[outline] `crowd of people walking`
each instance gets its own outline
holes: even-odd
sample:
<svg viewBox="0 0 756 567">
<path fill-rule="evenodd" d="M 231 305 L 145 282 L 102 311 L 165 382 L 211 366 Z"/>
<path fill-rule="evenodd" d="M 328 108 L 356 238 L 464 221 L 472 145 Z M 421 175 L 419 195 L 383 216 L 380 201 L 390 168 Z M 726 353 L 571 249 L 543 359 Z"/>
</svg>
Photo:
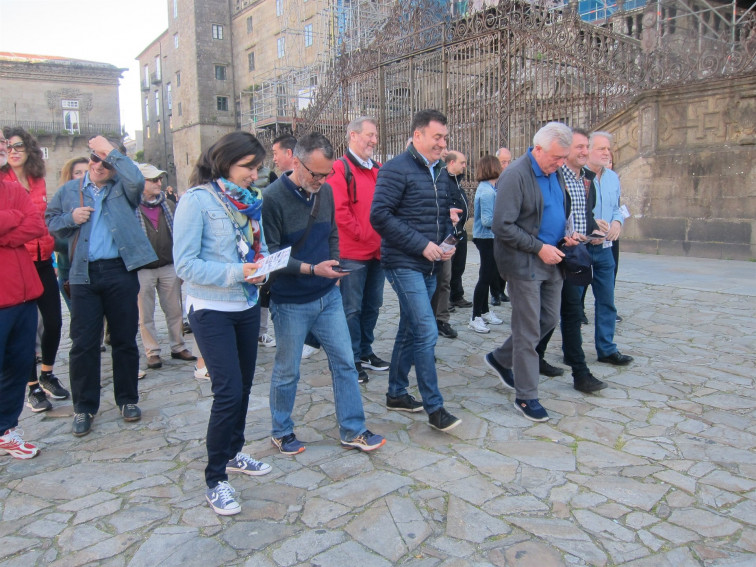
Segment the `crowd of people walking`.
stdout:
<svg viewBox="0 0 756 567">
<path fill-rule="evenodd" d="M 164 315 L 171 359 L 196 362 L 194 377 L 210 381 L 213 395 L 207 430 L 206 500 L 217 514 L 231 515 L 241 511 L 227 473 L 266 475 L 272 467 L 244 452 L 247 413 L 259 346 L 276 349 L 270 384 L 271 443 L 285 456 L 306 450 L 292 420 L 302 359 L 323 348 L 329 362 L 340 445 L 366 452 L 381 448 L 387 440 L 367 427 L 359 384 L 370 381 L 368 372 L 387 372 L 386 410 L 427 414 L 430 427 L 446 433 L 462 423 L 445 408 L 436 370 L 435 347 L 439 337 L 456 338 L 448 313 L 470 309 L 468 330 L 482 334 L 503 323 L 490 306 L 511 302 L 511 336 L 484 359 L 505 387 L 515 389 L 514 407 L 532 422 L 549 419 L 537 395 L 539 376 L 564 373 L 544 360 L 547 343 L 560 321 L 565 363 L 571 367 L 575 389 L 589 394 L 607 387 L 590 373 L 582 348 L 585 290 L 591 285 L 595 302 L 595 342 L 600 362 L 626 366 L 633 358 L 619 352 L 613 336 L 618 318 L 613 297 L 617 260 L 612 250 L 623 228 L 619 179 L 610 168 L 611 134 L 589 133 L 553 121 L 535 133 L 532 147 L 514 161 L 507 147 L 478 159 L 473 177 L 479 182 L 472 200 L 462 187 L 468 162 L 463 152 L 449 149 L 447 118 L 437 110 L 421 110 L 413 117 L 406 151 L 382 164 L 374 159 L 379 134 L 377 120 L 363 115 L 346 125 L 346 154 L 336 157 L 331 141 L 318 132 L 274 139 L 272 158 L 280 172 L 259 183 L 266 152 L 258 138 L 247 132 L 227 133 L 200 154 L 185 192 L 162 187 L 165 170 L 129 159 L 120 141 L 97 136 L 89 140 L 90 156 L 70 160 L 61 171 L 60 186 L 48 202 L 43 155 L 34 137 L 21 128 L 5 128 L 0 138 L 0 323 L 0 451 L 22 460 L 38 455 L 39 448 L 25 440 L 17 422 L 25 402 L 34 413 L 48 411 L 54 401 L 73 397 L 73 436 L 89 435 L 100 406 L 102 340 L 112 348 L 114 400 L 124 421 L 140 421 L 138 331 L 148 370 L 162 366 L 160 332 L 155 323 L 156 295 Z M 372 349 L 386 280 L 396 294 L 401 312 L 389 362 Z M 61 296 L 70 311 L 69 391 L 53 373 L 62 334 Z M 478 279 L 470 302 L 463 286 L 469 227 L 480 258 Z M 282 268 L 268 273 L 265 260 L 273 253 L 289 254 Z M 413 365 L 419 399 L 410 394 Z M 39 325 L 38 361 L 34 339 Z"/>
</svg>

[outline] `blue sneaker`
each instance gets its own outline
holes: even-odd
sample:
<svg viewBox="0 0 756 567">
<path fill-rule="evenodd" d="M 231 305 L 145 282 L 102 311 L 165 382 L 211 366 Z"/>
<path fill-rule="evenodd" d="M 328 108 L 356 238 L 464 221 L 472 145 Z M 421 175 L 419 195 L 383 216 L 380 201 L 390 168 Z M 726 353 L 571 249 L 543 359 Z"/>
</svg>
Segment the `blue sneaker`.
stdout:
<svg viewBox="0 0 756 567">
<path fill-rule="evenodd" d="M 549 418 L 548 414 L 541 404 L 539 403 L 538 399 L 527 400 L 515 399 L 514 406 L 517 409 L 528 419 L 535 422 L 546 422 Z"/>
<path fill-rule="evenodd" d="M 487 366 L 493 370 L 499 377 L 502 383 L 506 386 L 513 389 L 515 388 L 512 370 L 504 367 L 495 360 L 492 353 L 485 354 L 484 360 Z"/>
<path fill-rule="evenodd" d="M 300 453 L 306 449 L 305 445 L 298 440 L 297 439 L 294 433 L 292 433 L 281 438 L 271 438 L 271 442 L 277 447 L 282 454 L 292 455 Z"/>
<path fill-rule="evenodd" d="M 355 448 L 365 452 L 373 451 L 384 445 L 386 441 L 384 437 L 373 433 L 366 429 L 364 432 L 356 437 L 351 441 L 341 441 L 341 445 L 348 448 Z"/>
<path fill-rule="evenodd" d="M 241 513 L 241 507 L 238 502 L 234 499 L 233 495 L 235 491 L 227 481 L 222 481 L 213 488 L 209 488 L 206 493 L 206 498 L 211 507 L 217 514 L 226 516 Z"/>
<path fill-rule="evenodd" d="M 240 472 L 248 475 L 257 476 L 268 474 L 272 469 L 270 465 L 254 459 L 249 455 L 245 453 L 239 452 L 236 456 L 227 463 L 226 470 L 228 472 Z"/>
</svg>

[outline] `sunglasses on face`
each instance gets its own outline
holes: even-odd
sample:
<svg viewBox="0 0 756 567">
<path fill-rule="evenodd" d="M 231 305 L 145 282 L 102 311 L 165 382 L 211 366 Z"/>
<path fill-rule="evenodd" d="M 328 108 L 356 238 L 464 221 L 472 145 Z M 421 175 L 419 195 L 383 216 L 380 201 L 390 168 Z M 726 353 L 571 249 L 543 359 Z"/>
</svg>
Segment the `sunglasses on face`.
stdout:
<svg viewBox="0 0 756 567">
<path fill-rule="evenodd" d="M 18 142 L 14 144 L 7 143 L 8 151 L 10 152 L 15 151 L 19 153 L 21 153 L 25 152 L 25 146 L 24 142 Z"/>
<path fill-rule="evenodd" d="M 91 162 L 96 163 L 102 163 L 103 167 L 106 169 L 110 170 L 114 170 L 114 167 L 112 165 L 105 161 L 96 154 L 91 152 L 90 157 Z"/>
</svg>

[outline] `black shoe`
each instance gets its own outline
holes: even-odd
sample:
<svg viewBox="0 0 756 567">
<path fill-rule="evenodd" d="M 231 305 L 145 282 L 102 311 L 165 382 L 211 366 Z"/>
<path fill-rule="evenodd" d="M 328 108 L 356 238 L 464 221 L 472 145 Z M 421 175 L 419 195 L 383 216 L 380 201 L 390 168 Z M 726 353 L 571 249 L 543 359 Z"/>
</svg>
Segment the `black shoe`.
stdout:
<svg viewBox="0 0 756 567">
<path fill-rule="evenodd" d="M 192 330 L 190 324 L 187 322 L 183 322 L 183 328 L 182 326 L 183 333 L 184 335 L 188 334 L 192 334 Z"/>
<path fill-rule="evenodd" d="M 36 355 L 35 358 L 35 365 L 40 365 L 42 362 L 42 358 L 40 355 Z"/>
<path fill-rule="evenodd" d="M 544 376 L 553 377 L 560 376 L 564 374 L 564 370 L 550 364 L 543 358 L 539 358 L 539 373 Z"/>
<path fill-rule="evenodd" d="M 100 352 L 106 352 L 106 347 L 103 343 L 100 347 Z"/>
<path fill-rule="evenodd" d="M 623 318 L 619 315 L 617 315 L 616 318 L 616 322 L 618 323 L 623 321 Z"/>
<path fill-rule="evenodd" d="M 619 366 L 623 366 L 627 365 L 634 360 L 632 356 L 620 354 L 619 350 L 607 356 L 598 357 L 598 361 L 615 365 Z"/>
<path fill-rule="evenodd" d="M 450 313 L 452 313 L 456 312 L 456 308 L 455 307 L 450 305 L 448 309 L 446 310 Z"/>
<path fill-rule="evenodd" d="M 457 337 L 458 335 L 457 331 L 448 323 L 439 321 L 437 321 L 438 334 L 444 337 L 452 339 Z"/>
<path fill-rule="evenodd" d="M 451 305 L 455 307 L 464 308 L 468 308 L 472 307 L 473 303 L 471 301 L 467 300 L 463 297 L 457 300 L 451 301 Z"/>
<path fill-rule="evenodd" d="M 191 353 L 187 348 L 179 352 L 171 352 L 171 358 L 186 361 L 194 361 L 198 358 L 191 354 Z"/>
<path fill-rule="evenodd" d="M 355 362 L 355 366 L 358 373 L 358 383 L 363 384 L 369 382 L 369 377 L 367 373 L 363 368 L 361 362 Z"/>
<path fill-rule="evenodd" d="M 29 391 L 27 399 L 27 405 L 32 411 L 36 413 L 48 411 L 52 409 L 52 405 L 47 398 L 44 391 L 38 386 L 36 386 Z"/>
<path fill-rule="evenodd" d="M 80 437 L 86 435 L 91 431 L 91 426 L 94 415 L 86 413 L 75 413 L 74 418 L 72 432 L 74 436 Z"/>
<path fill-rule="evenodd" d="M 499 377 L 502 383 L 506 386 L 513 389 L 515 388 L 512 370 L 504 367 L 495 360 L 492 353 L 488 353 L 484 357 L 485 362 Z"/>
<path fill-rule="evenodd" d="M 361 357 L 361 363 L 363 367 L 376 371 L 385 371 L 389 369 L 390 363 L 380 358 L 374 354 L 370 354 L 369 356 L 365 356 Z"/>
<path fill-rule="evenodd" d="M 586 312 L 583 312 L 581 320 L 581 325 L 589 325 L 589 321 L 585 313 Z"/>
<path fill-rule="evenodd" d="M 506 303 L 510 302 L 510 300 L 506 293 L 502 293 L 500 296 L 500 300 L 502 303 Z"/>
<path fill-rule="evenodd" d="M 124 420 L 125 421 L 129 422 L 138 421 L 141 419 L 141 411 L 139 407 L 135 404 L 126 404 L 119 406 L 119 408 Z"/>
<path fill-rule="evenodd" d="M 423 407 L 422 403 L 417 401 L 414 397 L 406 393 L 404 395 L 397 397 L 392 397 L 386 394 L 386 407 L 390 410 L 413 412 L 411 413 L 422 411 Z"/>
<path fill-rule="evenodd" d="M 501 305 L 501 301 L 498 297 L 494 296 L 491 296 L 490 303 L 493 306 L 499 306 Z"/>
<path fill-rule="evenodd" d="M 598 391 L 608 387 L 608 384 L 595 378 L 590 372 L 586 374 L 578 375 L 574 376 L 574 389 L 586 393 L 590 393 Z"/>
<path fill-rule="evenodd" d="M 442 407 L 429 415 L 429 423 L 431 427 L 441 431 L 448 431 L 454 428 L 460 424 L 462 420 L 452 415 L 445 410 L 446 409 Z"/>
<path fill-rule="evenodd" d="M 66 399 L 70 396 L 70 392 L 63 387 L 59 379 L 51 372 L 43 372 L 39 375 L 39 385 L 52 399 Z"/>
</svg>

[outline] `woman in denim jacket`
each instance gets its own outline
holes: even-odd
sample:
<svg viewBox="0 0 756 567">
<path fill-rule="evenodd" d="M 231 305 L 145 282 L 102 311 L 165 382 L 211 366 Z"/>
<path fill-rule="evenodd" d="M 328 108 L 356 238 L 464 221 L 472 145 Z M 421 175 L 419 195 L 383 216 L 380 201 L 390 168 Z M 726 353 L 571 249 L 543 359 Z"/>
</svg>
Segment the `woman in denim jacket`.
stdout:
<svg viewBox="0 0 756 567">
<path fill-rule="evenodd" d="M 233 497 L 234 490 L 228 483 L 227 471 L 256 475 L 268 474 L 272 467 L 243 453 L 245 423 L 257 354 L 257 341 L 260 319 L 257 284 L 263 283 L 264 277 L 254 277 L 261 259 L 269 254 L 262 234 L 261 215 L 262 200 L 260 190 L 253 186 L 265 156 L 265 150 L 254 136 L 245 132 L 233 132 L 222 137 L 201 155 L 190 178 L 191 187 L 180 200 L 175 213 L 173 253 L 177 274 L 186 284 L 188 318 L 199 348 L 204 356 L 210 376 L 214 398 L 208 426 L 206 443 L 208 455 L 205 477 L 208 488 L 206 498 L 215 512 L 222 515 L 238 514 L 242 509 Z"/>
<path fill-rule="evenodd" d="M 499 160 L 495 156 L 485 155 L 479 162 L 476 176 L 479 183 L 474 199 L 474 211 L 473 242 L 479 251 L 480 259 L 479 278 L 475 288 L 473 299 L 473 309 L 469 327 L 477 333 L 487 333 L 491 331 L 487 324 L 502 324 L 502 320 L 489 310 L 488 303 L 488 291 L 490 286 L 499 275 L 494 257 L 493 249 L 494 235 L 491 229 L 496 195 L 495 183 L 502 170 Z"/>
</svg>

